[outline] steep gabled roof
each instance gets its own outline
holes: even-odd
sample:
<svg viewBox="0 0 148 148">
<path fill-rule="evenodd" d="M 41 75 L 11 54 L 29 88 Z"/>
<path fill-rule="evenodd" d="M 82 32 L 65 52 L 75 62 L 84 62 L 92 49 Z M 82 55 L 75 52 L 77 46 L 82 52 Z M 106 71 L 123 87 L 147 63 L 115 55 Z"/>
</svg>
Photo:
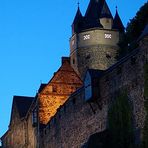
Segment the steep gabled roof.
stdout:
<svg viewBox="0 0 148 148">
<path fill-rule="evenodd" d="M 34 97 L 19 96 L 14 96 L 13 99 L 13 106 L 15 102 L 20 118 L 24 118 L 26 115 L 34 99 Z"/>
<path fill-rule="evenodd" d="M 117 10 L 116 9 L 116 13 L 113 21 L 113 25 L 112 28 L 114 29 L 118 29 L 120 31 L 124 31 L 124 29 L 125 29 L 123 24 L 121 20 Z"/>
<path fill-rule="evenodd" d="M 54 75 L 47 85 L 50 83 L 58 82 L 63 83 L 72 83 L 76 84 L 74 83 L 80 83 L 81 85 L 82 81 L 80 78 L 71 66 L 69 62 L 68 61 L 64 61 L 62 65 Z M 72 75 L 75 79 L 72 79 L 70 76 Z"/>
<path fill-rule="evenodd" d="M 105 0 L 101 11 L 100 18 L 105 18 L 103 17 L 108 18 L 113 18 L 109 8 L 106 2 Z"/>
</svg>

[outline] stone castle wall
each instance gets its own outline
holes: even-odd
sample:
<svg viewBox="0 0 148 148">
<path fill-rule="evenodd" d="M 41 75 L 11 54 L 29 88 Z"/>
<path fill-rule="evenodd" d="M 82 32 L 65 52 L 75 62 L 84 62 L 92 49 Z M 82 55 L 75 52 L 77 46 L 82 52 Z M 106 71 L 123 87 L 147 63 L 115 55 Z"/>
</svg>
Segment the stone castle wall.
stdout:
<svg viewBox="0 0 148 148">
<path fill-rule="evenodd" d="M 26 131 L 26 125 L 25 121 L 21 121 L 19 117 L 19 114 L 18 114 L 16 106 L 14 106 L 14 112 L 12 113 L 13 119 L 12 117 L 11 123 L 9 127 L 9 129 L 6 134 L 6 137 L 5 135 L 3 141 L 2 139 L 3 143 L 1 144 L 3 144 L 3 148 L 21 148 L 25 147 L 26 139 L 27 134 Z M 13 116 L 14 115 L 16 116 Z"/>
<path fill-rule="evenodd" d="M 147 49 L 148 48 L 147 39 L 141 42 L 140 48 L 135 50 L 131 55 L 123 59 L 113 66 L 104 72 L 104 75 L 100 79 L 100 89 L 101 97 L 97 99 L 98 103 L 91 103 L 91 105 L 84 100 L 84 88 L 80 89 L 71 96 L 68 100 L 58 111 L 48 124 L 43 133 L 43 137 L 42 137 L 45 148 L 66 148 L 70 147 L 74 148 L 78 148 L 85 144 L 88 140 L 90 135 L 105 130 L 107 127 L 107 116 L 108 108 L 114 98 L 115 98 L 117 91 L 126 89 L 133 109 L 135 135 L 139 130 L 142 135 L 142 129 L 144 125 L 145 114 L 143 93 L 144 91 L 144 74 L 143 67 L 145 62 L 148 58 Z M 136 141 L 140 141 L 141 135 L 137 134 L 136 137 Z M 98 104 L 102 105 L 102 109 L 99 108 Z"/>
</svg>

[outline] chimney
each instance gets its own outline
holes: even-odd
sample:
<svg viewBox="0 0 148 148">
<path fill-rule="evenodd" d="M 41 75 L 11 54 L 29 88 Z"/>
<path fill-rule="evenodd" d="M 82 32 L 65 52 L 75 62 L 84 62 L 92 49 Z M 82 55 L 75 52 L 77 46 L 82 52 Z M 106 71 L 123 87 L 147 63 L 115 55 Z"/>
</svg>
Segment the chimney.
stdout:
<svg viewBox="0 0 148 148">
<path fill-rule="evenodd" d="M 66 60 L 69 64 L 70 62 L 70 57 L 62 57 L 62 64 L 66 62 Z"/>
</svg>

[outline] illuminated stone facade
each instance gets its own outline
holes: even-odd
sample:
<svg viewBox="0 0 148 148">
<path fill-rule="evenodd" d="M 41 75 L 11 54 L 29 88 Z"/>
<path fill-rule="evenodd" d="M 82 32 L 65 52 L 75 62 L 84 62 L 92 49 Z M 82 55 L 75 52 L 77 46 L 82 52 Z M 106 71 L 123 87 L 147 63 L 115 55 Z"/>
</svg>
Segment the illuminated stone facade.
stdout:
<svg viewBox="0 0 148 148">
<path fill-rule="evenodd" d="M 51 118 L 52 117 L 54 116 L 57 111 L 58 108 L 64 104 L 72 93 L 82 86 L 82 82 L 78 75 L 77 75 L 73 69 L 70 65 L 69 61 L 67 60 L 68 61 L 63 61 L 63 63 L 62 65 L 56 73 L 54 73 L 54 75 L 50 81 L 49 82 L 38 95 L 39 107 L 39 117 L 40 123 L 45 124 L 47 124 Z"/>
</svg>

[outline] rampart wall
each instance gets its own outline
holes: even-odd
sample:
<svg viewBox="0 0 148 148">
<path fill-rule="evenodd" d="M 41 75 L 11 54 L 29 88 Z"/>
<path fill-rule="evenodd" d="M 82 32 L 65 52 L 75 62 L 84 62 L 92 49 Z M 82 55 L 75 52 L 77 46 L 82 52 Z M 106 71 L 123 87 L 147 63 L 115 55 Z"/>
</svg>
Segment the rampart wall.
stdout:
<svg viewBox="0 0 148 148">
<path fill-rule="evenodd" d="M 108 116 L 107 118 L 108 109 L 112 101 L 116 96 L 117 92 L 126 89 L 128 93 L 129 100 L 131 104 L 133 111 L 134 126 L 136 138 L 136 142 L 140 142 L 142 134 L 142 130 L 144 125 L 145 116 L 144 99 L 144 70 L 143 68 L 144 64 L 148 59 L 148 38 L 146 38 L 140 42 L 139 48 L 134 50 L 130 55 L 124 58 L 104 72 L 103 76 L 100 79 L 100 90 L 101 97 L 96 101 L 99 103 L 91 103 L 91 105 L 85 101 L 84 96 L 84 89 L 83 87 L 74 93 L 63 106 L 61 106 L 56 114 L 50 121 L 45 129 L 44 129 L 42 138 L 44 147 L 51 148 L 78 148 L 85 144 L 88 140 L 90 135 L 104 130 L 107 128 L 107 124 Z M 98 105 L 101 104 L 102 110 Z"/>
</svg>

